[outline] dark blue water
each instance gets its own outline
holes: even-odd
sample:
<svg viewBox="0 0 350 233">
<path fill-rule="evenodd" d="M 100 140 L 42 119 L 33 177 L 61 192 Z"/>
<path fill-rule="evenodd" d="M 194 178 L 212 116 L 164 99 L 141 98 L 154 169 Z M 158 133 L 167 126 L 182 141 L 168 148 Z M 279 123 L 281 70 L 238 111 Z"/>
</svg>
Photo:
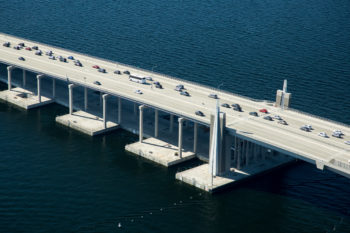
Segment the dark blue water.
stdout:
<svg viewBox="0 0 350 233">
<path fill-rule="evenodd" d="M 238 232 L 343 232 L 350 233 L 350 181 L 333 173 L 317 171 L 313 166 L 303 163 L 282 170 L 231 190 L 211 196 L 173 180 L 178 167 L 166 169 L 125 153 L 123 149 L 125 144 L 136 140 L 136 136 L 123 131 L 94 138 L 90 138 L 58 126 L 54 121 L 54 116 L 67 112 L 64 108 L 56 105 L 25 112 L 0 103 L 0 232 Z M 34 40 L 149 69 L 215 87 L 223 82 L 226 90 L 253 98 L 273 100 L 277 88 L 281 88 L 284 79 L 288 79 L 289 89 L 293 95 L 292 104 L 294 108 L 349 124 L 350 118 L 350 2 L 346 0 L 307 1 L 303 0 L 197 1 L 164 0 L 134 1 L 101 0 L 97 1 L 0 0 L 0 31 Z M 121 221 L 123 228 L 116 227 Z"/>
</svg>

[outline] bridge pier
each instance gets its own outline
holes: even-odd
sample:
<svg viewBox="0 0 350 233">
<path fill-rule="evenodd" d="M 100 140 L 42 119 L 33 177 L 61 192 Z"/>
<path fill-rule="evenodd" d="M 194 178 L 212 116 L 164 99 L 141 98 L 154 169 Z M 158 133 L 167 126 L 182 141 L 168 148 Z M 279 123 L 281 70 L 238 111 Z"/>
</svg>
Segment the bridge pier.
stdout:
<svg viewBox="0 0 350 233">
<path fill-rule="evenodd" d="M 194 129 L 193 127 L 194 131 L 194 135 L 193 148 L 193 153 L 196 154 L 197 154 L 197 149 L 198 133 L 198 123 L 196 122 L 194 122 Z"/>
<path fill-rule="evenodd" d="M 74 84 L 70 84 L 68 85 L 69 91 L 69 114 L 72 115 L 73 111 L 73 89 L 75 85 Z"/>
<path fill-rule="evenodd" d="M 118 124 L 121 124 L 122 118 L 122 101 L 120 97 L 118 99 Z"/>
<path fill-rule="evenodd" d="M 12 71 L 14 68 L 13 66 L 9 66 L 7 67 L 8 73 L 8 90 L 11 91 L 12 85 Z"/>
<path fill-rule="evenodd" d="M 45 76 L 41 74 L 40 74 L 36 76 L 37 78 L 37 94 L 39 103 L 43 102 L 42 101 L 41 92 L 41 79 Z"/>
<path fill-rule="evenodd" d="M 144 105 L 140 105 L 139 108 L 139 142 L 142 143 L 143 141 L 143 111 L 145 107 Z"/>
<path fill-rule="evenodd" d="M 104 129 L 108 128 L 107 127 L 106 117 L 107 117 L 106 113 L 107 109 L 106 103 L 107 101 L 107 97 L 110 95 L 106 94 L 105 94 L 102 96 L 103 100 L 103 119 Z"/>
<path fill-rule="evenodd" d="M 84 110 L 87 111 L 88 107 L 88 88 L 86 87 L 84 87 Z"/>
<path fill-rule="evenodd" d="M 154 116 L 155 117 L 154 120 L 155 120 L 154 127 L 154 137 L 157 138 L 158 136 L 159 120 L 159 116 L 158 118 L 159 114 L 157 113 L 159 113 L 157 109 L 155 109 Z"/>
<path fill-rule="evenodd" d="M 182 157 L 182 153 L 183 137 L 183 126 L 184 118 L 179 118 L 178 121 L 179 125 L 178 130 L 178 154 L 181 159 Z"/>
</svg>

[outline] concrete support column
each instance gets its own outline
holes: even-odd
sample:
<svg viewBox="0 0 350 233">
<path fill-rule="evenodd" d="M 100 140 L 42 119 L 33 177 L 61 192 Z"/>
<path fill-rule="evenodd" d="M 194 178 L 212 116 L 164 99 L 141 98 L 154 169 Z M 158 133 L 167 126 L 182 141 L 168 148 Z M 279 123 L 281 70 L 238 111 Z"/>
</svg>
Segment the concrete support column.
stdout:
<svg viewBox="0 0 350 233">
<path fill-rule="evenodd" d="M 158 133 L 159 123 L 158 111 L 159 110 L 155 109 L 155 118 L 154 131 L 154 135 L 156 139 L 158 137 Z"/>
<path fill-rule="evenodd" d="M 139 116 L 139 142 L 142 143 L 143 141 L 143 110 L 145 106 L 144 105 L 140 105 L 139 108 L 139 113 L 140 111 Z"/>
<path fill-rule="evenodd" d="M 24 89 L 26 85 L 26 71 L 27 70 L 23 69 L 23 80 L 22 85 Z"/>
<path fill-rule="evenodd" d="M 247 151 L 245 151 L 246 157 L 246 165 L 249 165 L 250 161 L 250 152 L 251 154 L 250 146 L 250 142 L 246 141 L 246 146 L 245 150 Z"/>
<path fill-rule="evenodd" d="M 55 99 L 56 97 L 56 82 L 55 78 L 52 78 L 52 98 Z"/>
<path fill-rule="evenodd" d="M 211 114 L 210 117 L 210 128 L 209 143 L 209 156 L 210 154 L 211 148 L 212 136 L 214 124 L 214 118 L 215 118 L 213 114 Z"/>
<path fill-rule="evenodd" d="M 41 103 L 41 78 L 43 78 L 43 75 L 37 75 L 37 94 L 39 103 Z"/>
<path fill-rule="evenodd" d="M 8 73 L 8 90 L 11 91 L 12 85 L 12 71 L 14 67 L 13 66 L 9 66 L 7 67 Z"/>
<path fill-rule="evenodd" d="M 70 84 L 68 85 L 69 91 L 69 114 L 72 115 L 73 111 L 73 92 L 74 84 Z"/>
<path fill-rule="evenodd" d="M 181 159 L 182 157 L 182 152 L 183 136 L 183 126 L 184 118 L 179 118 L 178 121 L 179 124 L 178 131 L 179 129 L 178 134 L 178 153 Z"/>
<path fill-rule="evenodd" d="M 108 94 L 104 94 L 103 96 L 102 94 L 103 104 L 103 117 L 104 129 L 108 128 L 107 127 L 107 123 L 106 118 L 107 114 L 106 113 L 107 109 L 107 105 L 106 105 Z"/>
<path fill-rule="evenodd" d="M 193 151 L 196 155 L 197 152 L 197 148 L 198 134 L 198 123 L 196 122 L 194 122 L 194 138 Z"/>
<path fill-rule="evenodd" d="M 88 91 L 87 87 L 84 87 L 84 110 L 87 111 L 88 105 Z"/>
<path fill-rule="evenodd" d="M 173 133 L 173 129 L 174 115 L 172 114 L 170 114 L 170 121 L 169 132 L 172 133 Z"/>
<path fill-rule="evenodd" d="M 121 124 L 122 118 L 122 102 L 120 96 L 118 99 L 118 124 Z"/>
</svg>

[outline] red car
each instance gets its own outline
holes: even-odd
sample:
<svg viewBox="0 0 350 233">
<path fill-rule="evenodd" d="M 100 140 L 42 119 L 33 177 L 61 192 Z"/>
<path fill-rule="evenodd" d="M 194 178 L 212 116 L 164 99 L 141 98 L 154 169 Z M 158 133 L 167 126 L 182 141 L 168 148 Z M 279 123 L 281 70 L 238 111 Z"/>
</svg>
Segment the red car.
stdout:
<svg viewBox="0 0 350 233">
<path fill-rule="evenodd" d="M 97 65 L 93 65 L 95 66 L 91 66 L 96 69 L 100 69 L 101 68 Z"/>
<path fill-rule="evenodd" d="M 30 47 L 26 47 L 25 50 L 31 51 L 32 49 Z"/>
<path fill-rule="evenodd" d="M 259 112 L 266 113 L 267 115 L 268 111 L 267 109 L 266 109 L 260 109 Z"/>
</svg>

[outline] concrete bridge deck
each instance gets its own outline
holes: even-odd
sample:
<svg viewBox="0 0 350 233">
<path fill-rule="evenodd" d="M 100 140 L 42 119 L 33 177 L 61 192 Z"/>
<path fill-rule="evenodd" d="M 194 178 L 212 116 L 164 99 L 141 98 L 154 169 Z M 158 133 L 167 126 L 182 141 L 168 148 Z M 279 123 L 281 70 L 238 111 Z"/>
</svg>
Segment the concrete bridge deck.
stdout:
<svg viewBox="0 0 350 233">
<path fill-rule="evenodd" d="M 243 112 L 236 112 L 231 109 L 221 108 L 226 114 L 227 129 L 231 134 L 255 143 L 287 154 L 311 163 L 317 164 L 318 168 L 327 168 L 350 178 L 350 146 L 343 142 L 350 140 L 350 127 L 339 123 L 333 122 L 291 110 L 283 110 L 266 101 L 257 101 L 189 82 L 154 73 L 118 63 L 101 59 L 86 55 L 7 35 L 0 33 L 0 61 L 6 64 L 59 79 L 81 86 L 100 91 L 111 95 L 120 97 L 185 118 L 185 119 L 207 125 L 210 125 L 210 116 L 217 101 L 208 97 L 211 92 L 218 95 L 221 103 L 233 104 L 237 103 L 241 105 Z M 112 73 L 116 70 L 124 71 L 128 70 L 131 74 L 151 77 L 162 84 L 163 89 L 157 89 L 151 83 L 141 84 L 129 81 L 127 74 L 120 75 Z M 278 115 L 288 122 L 287 126 L 278 124 L 277 121 L 268 121 L 263 119 L 262 115 L 255 117 L 249 115 L 249 111 L 257 111 L 262 108 L 266 108 L 270 115 Z M 81 61 L 84 67 L 76 67 L 70 59 L 66 64 L 56 60 L 50 60 L 44 53 L 49 50 L 53 50 L 55 56 L 61 55 L 65 57 L 70 55 Z M 24 49 L 18 50 L 13 49 L 13 46 L 21 42 L 30 47 L 37 45 L 43 52 L 42 56 L 35 55 L 33 51 L 28 51 Z M 179 84 L 183 84 L 191 97 L 181 95 L 173 89 Z M 336 129 L 341 130 L 345 135 L 342 139 L 331 137 L 332 131 Z M 300 127 L 306 124 L 312 125 L 314 130 L 309 132 L 300 131 Z M 91 66 L 98 65 L 102 68 L 106 69 L 107 73 L 100 73 Z M 320 132 L 326 132 L 330 137 L 325 139 L 317 135 Z M 198 109 L 205 114 L 204 118 L 194 114 Z M 10 42 L 12 46 L 8 48 L 1 45 L 5 42 Z M 134 90 L 141 90 L 143 95 L 136 94 Z M 18 60 L 20 56 L 24 57 L 25 61 Z M 95 85 L 94 81 L 99 81 L 101 85 Z"/>
</svg>

